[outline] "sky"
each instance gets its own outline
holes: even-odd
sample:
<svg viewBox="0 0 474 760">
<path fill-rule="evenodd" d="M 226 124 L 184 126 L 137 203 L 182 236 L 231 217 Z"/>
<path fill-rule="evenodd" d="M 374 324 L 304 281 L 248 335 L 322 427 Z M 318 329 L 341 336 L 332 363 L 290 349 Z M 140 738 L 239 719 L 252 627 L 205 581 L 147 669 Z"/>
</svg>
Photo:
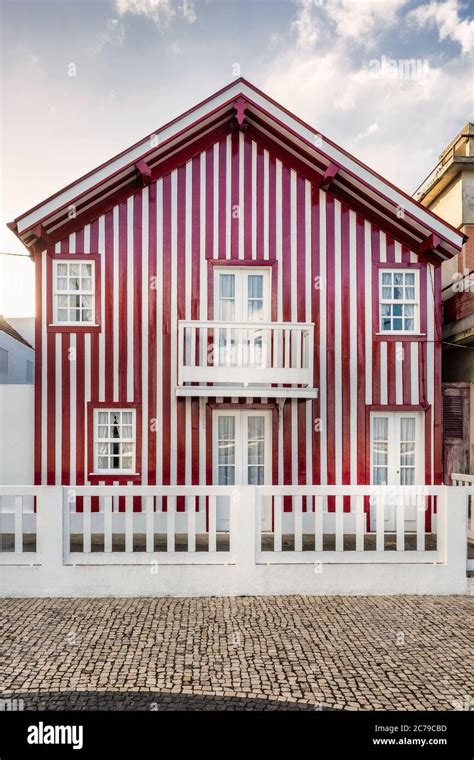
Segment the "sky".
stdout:
<svg viewBox="0 0 474 760">
<path fill-rule="evenodd" d="M 474 0 L 162 0 L 0 0 L 1 23 L 0 92 L 0 253 L 25 253 L 25 249 L 5 224 L 62 187 L 142 138 L 241 74 L 300 117 L 410 194 L 434 166 L 441 151 L 473 116 L 473 74 Z M 34 314 L 32 263 L 17 257 L 0 255 L 0 312 L 7 316 L 29 316 Z"/>
</svg>

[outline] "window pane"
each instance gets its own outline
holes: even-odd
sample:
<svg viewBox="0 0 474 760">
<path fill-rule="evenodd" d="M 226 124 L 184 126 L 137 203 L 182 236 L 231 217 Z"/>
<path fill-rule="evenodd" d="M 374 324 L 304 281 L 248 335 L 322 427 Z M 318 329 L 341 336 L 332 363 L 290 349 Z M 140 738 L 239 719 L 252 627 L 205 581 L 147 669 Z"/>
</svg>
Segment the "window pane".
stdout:
<svg viewBox="0 0 474 760">
<path fill-rule="evenodd" d="M 86 291 L 92 289 L 92 279 L 90 278 L 82 278 L 81 285 L 81 289 Z"/>
<path fill-rule="evenodd" d="M 402 305 L 398 305 L 394 304 L 392 314 L 393 312 L 393 316 L 402 316 Z"/>
<path fill-rule="evenodd" d="M 123 454 L 129 454 L 133 452 L 133 444 L 131 443 L 122 443 L 121 446 L 121 450 Z"/>
<path fill-rule="evenodd" d="M 232 466 L 218 466 L 218 485 L 235 485 L 235 468 Z"/>
<path fill-rule="evenodd" d="M 228 299 L 221 299 L 219 307 L 219 319 L 223 321 L 235 321 L 235 301 Z"/>
<path fill-rule="evenodd" d="M 400 438 L 402 442 L 411 442 L 415 440 L 415 417 L 402 417 L 400 420 Z"/>
<path fill-rule="evenodd" d="M 264 466 L 248 466 L 248 485 L 264 485 Z"/>
<path fill-rule="evenodd" d="M 263 319 L 263 301 L 257 300 L 253 300 L 248 302 L 248 320 L 253 322 L 258 321 Z"/>
<path fill-rule="evenodd" d="M 373 441 L 388 441 L 388 417 L 373 417 L 372 423 L 373 437 Z"/>
<path fill-rule="evenodd" d="M 218 435 L 219 439 L 232 440 L 235 438 L 235 416 L 218 416 Z"/>
<path fill-rule="evenodd" d="M 108 412 L 99 412 L 98 415 L 98 420 L 99 424 L 106 424 L 108 421 Z"/>
<path fill-rule="evenodd" d="M 220 292 L 220 298 L 235 298 L 235 275 L 231 274 L 219 274 Z"/>
<path fill-rule="evenodd" d="M 409 287 L 405 289 L 405 298 L 408 299 L 414 300 L 415 298 L 415 288 L 411 287 Z"/>
<path fill-rule="evenodd" d="M 127 425 L 122 427 L 122 438 L 126 439 L 128 438 L 132 438 L 132 426 Z"/>
<path fill-rule="evenodd" d="M 394 285 L 403 285 L 403 273 L 394 273 L 393 276 L 393 281 Z"/>
<path fill-rule="evenodd" d="M 415 479 L 415 472 L 414 468 L 404 468 L 402 467 L 400 471 L 400 485 L 414 485 Z"/>
<path fill-rule="evenodd" d="M 79 283 L 79 279 L 77 278 L 70 278 L 69 281 L 69 290 L 79 290 L 80 288 Z"/>
<path fill-rule="evenodd" d="M 57 275 L 60 276 L 66 276 L 67 274 L 67 265 L 65 264 L 58 264 L 57 267 Z"/>
<path fill-rule="evenodd" d="M 415 283 L 415 274 L 413 273 L 405 273 L 405 284 L 408 285 L 414 285 Z"/>
<path fill-rule="evenodd" d="M 395 287 L 393 290 L 393 298 L 396 300 L 402 299 L 403 297 L 403 288 L 399 287 Z"/>
<path fill-rule="evenodd" d="M 390 272 L 383 272 L 382 275 L 382 284 L 385 285 L 390 285 L 392 282 L 392 273 Z"/>
<path fill-rule="evenodd" d="M 65 278 L 59 277 L 57 281 L 57 289 L 60 290 L 67 290 L 67 282 L 68 284 L 67 278 Z"/>
<path fill-rule="evenodd" d="M 132 457 L 131 455 L 127 455 L 122 457 L 122 468 L 125 469 L 131 470 L 132 468 Z"/>
<path fill-rule="evenodd" d="M 263 299 L 263 275 L 249 275 L 248 280 L 248 295 L 249 299 Z"/>
<path fill-rule="evenodd" d="M 390 299 L 392 291 L 390 287 L 383 287 L 382 290 L 382 298 L 385 299 Z"/>
<path fill-rule="evenodd" d="M 390 319 L 384 319 L 382 323 L 382 330 L 385 331 L 390 331 L 391 329 L 391 323 Z"/>
<path fill-rule="evenodd" d="M 80 265 L 78 264 L 70 264 L 69 271 L 69 276 L 72 277 L 78 277 L 80 274 Z"/>
<path fill-rule="evenodd" d="M 405 331 L 413 331 L 414 329 L 414 320 L 410 318 L 409 319 L 405 319 Z"/>
<path fill-rule="evenodd" d="M 98 430 L 98 438 L 100 439 L 107 438 L 108 436 L 108 427 L 105 425 L 99 425 Z"/>
<path fill-rule="evenodd" d="M 67 309 L 58 309 L 58 321 L 67 322 L 68 320 L 68 314 Z"/>
<path fill-rule="evenodd" d="M 382 304 L 381 307 L 381 312 L 382 316 L 389 316 L 391 313 L 391 305 L 389 304 Z"/>
<path fill-rule="evenodd" d="M 87 264 L 82 264 L 81 268 L 81 272 L 83 277 L 91 277 L 92 273 L 92 266 L 93 265 L 85 263 Z"/>
<path fill-rule="evenodd" d="M 133 412 L 129 412 L 125 411 L 122 414 L 122 424 L 126 424 L 128 425 L 132 424 Z"/>
<path fill-rule="evenodd" d="M 106 457 L 100 457 L 99 455 L 98 460 L 98 465 L 99 469 L 108 469 L 109 467 L 108 462 L 108 458 Z"/>
<path fill-rule="evenodd" d="M 374 485 L 387 485 L 387 477 L 388 469 L 385 467 L 373 467 L 373 481 Z"/>
<path fill-rule="evenodd" d="M 402 324 L 403 320 L 401 319 L 394 319 L 393 322 L 393 329 L 401 331 L 402 329 Z"/>
</svg>

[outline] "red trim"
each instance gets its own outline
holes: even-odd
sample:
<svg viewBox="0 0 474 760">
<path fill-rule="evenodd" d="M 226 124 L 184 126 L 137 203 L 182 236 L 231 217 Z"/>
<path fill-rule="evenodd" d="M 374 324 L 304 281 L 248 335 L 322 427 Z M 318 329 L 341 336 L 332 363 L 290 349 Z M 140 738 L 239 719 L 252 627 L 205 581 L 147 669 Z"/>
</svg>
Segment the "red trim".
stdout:
<svg viewBox="0 0 474 760">
<path fill-rule="evenodd" d="M 93 485 L 103 482 L 107 484 L 117 483 L 120 485 L 125 485 L 129 482 L 141 482 L 142 460 L 142 411 L 140 402 L 109 402 L 89 401 L 87 405 L 88 433 L 87 439 L 88 459 L 89 468 L 94 466 L 94 457 L 93 442 L 94 432 L 93 417 L 95 409 L 136 409 L 136 415 L 135 467 L 137 474 L 106 474 L 90 472 L 86 476 L 88 481 Z"/>
<path fill-rule="evenodd" d="M 219 267 L 225 266 L 232 267 L 242 266 L 268 267 L 278 266 L 278 261 L 275 259 L 252 259 L 254 260 L 233 258 L 229 259 L 217 259 L 206 256 L 206 260 L 209 265 Z"/>
<path fill-rule="evenodd" d="M 56 333 L 96 333 L 101 332 L 101 254 L 97 253 L 55 253 L 51 250 L 48 250 L 47 265 L 47 289 L 48 297 L 46 307 L 46 318 L 47 322 L 46 327 L 47 332 Z M 95 282 L 95 325 L 67 325 L 53 324 L 53 272 L 52 261 L 64 261 L 68 262 L 89 261 L 92 259 L 95 264 L 94 270 Z"/>
<path fill-rule="evenodd" d="M 388 412 L 392 411 L 397 412 L 404 412 L 426 411 L 432 407 L 429 405 L 425 406 L 421 404 L 389 404 L 385 405 L 377 404 L 370 405 L 366 405 L 366 409 L 370 412 Z"/>
</svg>

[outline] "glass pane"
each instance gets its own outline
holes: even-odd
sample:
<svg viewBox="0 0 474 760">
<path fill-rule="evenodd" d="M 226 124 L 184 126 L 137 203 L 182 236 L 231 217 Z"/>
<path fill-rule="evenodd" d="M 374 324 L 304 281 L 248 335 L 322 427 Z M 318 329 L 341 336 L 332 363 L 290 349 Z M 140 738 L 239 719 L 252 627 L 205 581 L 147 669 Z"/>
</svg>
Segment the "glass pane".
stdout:
<svg viewBox="0 0 474 760">
<path fill-rule="evenodd" d="M 382 304 L 381 307 L 381 312 L 382 316 L 389 316 L 391 313 L 391 305 L 387 304 Z"/>
<path fill-rule="evenodd" d="M 412 305 L 407 304 L 404 308 L 404 315 L 407 316 L 414 316 L 414 305 Z"/>
<path fill-rule="evenodd" d="M 122 415 L 122 424 L 126 424 L 128 425 L 132 424 L 132 420 L 133 414 L 132 412 L 123 412 Z"/>
<path fill-rule="evenodd" d="M 264 466 L 248 466 L 248 485 L 264 485 Z"/>
<path fill-rule="evenodd" d="M 405 319 L 405 331 L 413 331 L 414 329 L 414 320 L 410 318 L 409 319 Z"/>
<path fill-rule="evenodd" d="M 392 273 L 390 272 L 383 272 L 382 275 L 382 284 L 385 285 L 390 285 L 392 282 Z"/>
<path fill-rule="evenodd" d="M 391 292 L 392 292 L 390 287 L 383 287 L 382 290 L 382 298 L 385 299 L 390 299 L 391 297 Z"/>
<path fill-rule="evenodd" d="M 70 278 L 69 281 L 69 290 L 80 290 L 79 279 L 80 278 Z"/>
<path fill-rule="evenodd" d="M 403 298 L 403 288 L 399 287 L 395 287 L 393 290 L 393 298 L 397 300 Z"/>
<path fill-rule="evenodd" d="M 108 469 L 108 458 L 106 457 L 100 457 L 99 455 L 98 460 L 98 465 L 99 469 Z"/>
<path fill-rule="evenodd" d="M 107 455 L 108 453 L 108 444 L 106 443 L 102 443 L 98 444 L 98 454 L 102 456 Z"/>
<path fill-rule="evenodd" d="M 235 275 L 231 274 L 219 274 L 220 292 L 220 298 L 235 298 Z"/>
<path fill-rule="evenodd" d="M 393 281 L 394 285 L 403 285 L 403 273 L 394 273 L 393 276 Z"/>
<path fill-rule="evenodd" d="M 83 321 L 86 322 L 92 322 L 92 311 L 89 309 L 87 309 L 83 311 Z"/>
<path fill-rule="evenodd" d="M 235 437 L 235 417 L 230 415 L 231 416 L 218 416 L 218 439 L 233 440 Z"/>
<path fill-rule="evenodd" d="M 391 324 L 390 319 L 384 319 L 382 323 L 382 330 L 385 331 L 390 331 L 391 329 Z"/>
<path fill-rule="evenodd" d="M 106 424 L 108 420 L 108 412 L 99 412 L 98 415 L 98 420 L 99 424 Z"/>
<path fill-rule="evenodd" d="M 60 290 L 67 290 L 67 278 L 65 278 L 59 277 L 57 281 L 57 289 Z"/>
<path fill-rule="evenodd" d="M 248 448 L 248 463 L 257 465 L 263 464 L 264 460 L 264 440 L 260 441 L 249 441 Z"/>
<path fill-rule="evenodd" d="M 402 417 L 400 420 L 400 440 L 403 442 L 415 442 L 415 417 Z"/>
<path fill-rule="evenodd" d="M 257 300 L 253 300 L 248 302 L 248 320 L 252 322 L 258 321 L 263 319 L 263 301 Z"/>
<path fill-rule="evenodd" d="M 400 460 L 401 466 L 415 466 L 415 450 L 414 443 L 402 443 L 401 445 Z"/>
<path fill-rule="evenodd" d="M 235 485 L 235 470 L 234 466 L 218 466 L 218 485 Z"/>
<path fill-rule="evenodd" d="M 132 426 L 122 426 L 122 438 L 126 439 L 128 438 L 132 439 Z"/>
<path fill-rule="evenodd" d="M 402 316 L 402 306 L 401 304 L 399 305 L 394 304 L 393 306 L 393 310 L 392 312 L 393 316 Z"/>
<path fill-rule="evenodd" d="M 92 273 L 92 265 L 90 264 L 82 264 L 81 268 L 81 272 L 83 277 L 91 277 Z"/>
<path fill-rule="evenodd" d="M 372 423 L 373 437 L 373 441 L 388 441 L 388 417 L 373 417 Z"/>
<path fill-rule="evenodd" d="M 132 466 L 132 457 L 131 455 L 127 455 L 122 457 L 122 468 L 131 470 Z"/>
<path fill-rule="evenodd" d="M 396 330 L 402 330 L 403 325 L 402 324 L 403 320 L 401 319 L 394 319 L 393 322 L 393 329 Z"/>
<path fill-rule="evenodd" d="M 248 299 L 263 299 L 263 275 L 248 275 Z"/>
<path fill-rule="evenodd" d="M 235 465 L 235 444 L 232 442 L 223 441 L 219 441 L 218 448 L 218 465 Z"/>
<path fill-rule="evenodd" d="M 57 297 L 58 301 L 58 306 L 63 307 L 67 307 L 68 305 L 68 296 L 63 296 L 61 295 Z"/>
<path fill-rule="evenodd" d="M 415 472 L 414 468 L 404 468 L 402 467 L 400 471 L 400 485 L 414 485 L 415 481 Z"/>
<path fill-rule="evenodd" d="M 373 460 L 374 466 L 386 466 L 388 458 L 388 443 L 378 442 L 374 443 L 373 450 Z"/>
<path fill-rule="evenodd" d="M 105 425 L 99 425 L 98 430 L 98 437 L 99 439 L 108 437 L 107 436 L 108 430 L 108 427 Z"/>
<path fill-rule="evenodd" d="M 121 448 L 123 454 L 129 454 L 133 452 L 133 444 L 131 443 L 122 443 Z"/>
<path fill-rule="evenodd" d="M 253 416 L 248 418 L 248 439 L 263 438 L 264 434 L 264 418 L 261 416 Z"/>
<path fill-rule="evenodd" d="M 415 288 L 411 287 L 409 287 L 405 289 L 406 296 L 406 299 L 410 299 L 414 300 L 415 298 Z"/>
<path fill-rule="evenodd" d="M 72 277 L 78 277 L 80 274 L 80 265 L 78 264 L 71 264 L 69 268 L 69 276 Z"/>
<path fill-rule="evenodd" d="M 82 278 L 82 287 L 81 289 L 86 291 L 92 289 L 92 279 L 90 278 Z"/>
<path fill-rule="evenodd" d="M 415 274 L 413 273 L 405 273 L 405 284 L 408 285 L 414 285 L 415 283 Z"/>
<path fill-rule="evenodd" d="M 67 274 L 67 265 L 65 264 L 58 264 L 57 267 L 57 275 L 60 276 L 66 276 Z"/>
<path fill-rule="evenodd" d="M 386 467 L 374 467 L 373 470 L 373 481 L 374 485 L 387 485 L 387 473 L 388 471 Z"/>
<path fill-rule="evenodd" d="M 227 299 L 221 299 L 219 303 L 219 319 L 223 321 L 235 321 L 235 300 Z"/>
</svg>

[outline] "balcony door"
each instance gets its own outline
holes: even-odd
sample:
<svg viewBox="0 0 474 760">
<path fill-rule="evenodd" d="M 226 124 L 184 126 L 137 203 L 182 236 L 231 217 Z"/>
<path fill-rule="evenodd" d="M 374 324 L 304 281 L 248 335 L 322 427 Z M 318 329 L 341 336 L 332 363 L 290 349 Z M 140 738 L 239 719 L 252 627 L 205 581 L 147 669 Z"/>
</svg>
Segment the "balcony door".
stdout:
<svg viewBox="0 0 474 760">
<path fill-rule="evenodd" d="M 268 410 L 215 410 L 213 414 L 213 477 L 215 485 L 263 485 L 271 483 L 271 456 L 272 412 Z M 219 497 L 217 501 L 217 530 L 229 530 L 229 503 L 227 497 Z"/>
<path fill-rule="evenodd" d="M 376 485 L 410 486 L 424 484 L 423 465 L 424 458 L 423 433 L 423 412 L 378 412 L 371 414 L 371 484 Z M 415 529 L 416 511 L 416 505 L 408 505 L 405 509 L 405 517 L 407 530 Z M 395 518 L 396 510 L 394 506 L 386 510 L 385 528 L 390 531 L 395 529 Z M 375 528 L 375 510 L 371 509 L 372 528 Z"/>
<path fill-rule="evenodd" d="M 215 295 L 214 312 L 216 320 L 225 324 L 216 329 L 214 357 L 214 365 L 222 367 L 257 367 L 266 366 L 267 351 L 269 346 L 269 335 L 263 330 L 258 328 L 258 323 L 269 322 L 271 317 L 270 290 L 270 269 L 266 268 L 241 266 L 234 268 L 215 268 Z M 233 322 L 237 323 L 235 328 L 231 327 Z"/>
</svg>

